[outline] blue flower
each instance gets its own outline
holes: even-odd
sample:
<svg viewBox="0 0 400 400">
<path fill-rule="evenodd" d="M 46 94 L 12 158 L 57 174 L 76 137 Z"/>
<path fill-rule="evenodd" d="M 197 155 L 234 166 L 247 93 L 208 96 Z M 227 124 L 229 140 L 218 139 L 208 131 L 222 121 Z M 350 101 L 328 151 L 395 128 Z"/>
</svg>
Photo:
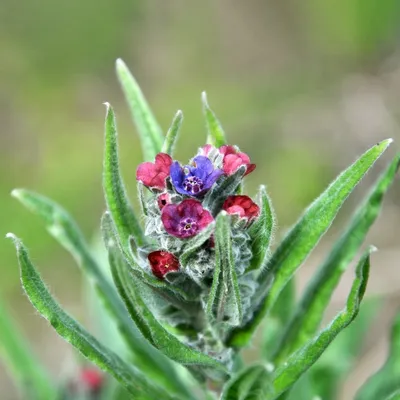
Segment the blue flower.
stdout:
<svg viewBox="0 0 400 400">
<path fill-rule="evenodd" d="M 182 166 L 176 161 L 170 166 L 170 174 L 172 183 L 178 193 L 185 195 L 197 197 L 202 195 L 209 190 L 216 181 L 223 173 L 223 171 L 219 169 L 215 169 L 211 161 L 206 156 L 198 156 L 193 159 L 193 165 Z"/>
</svg>

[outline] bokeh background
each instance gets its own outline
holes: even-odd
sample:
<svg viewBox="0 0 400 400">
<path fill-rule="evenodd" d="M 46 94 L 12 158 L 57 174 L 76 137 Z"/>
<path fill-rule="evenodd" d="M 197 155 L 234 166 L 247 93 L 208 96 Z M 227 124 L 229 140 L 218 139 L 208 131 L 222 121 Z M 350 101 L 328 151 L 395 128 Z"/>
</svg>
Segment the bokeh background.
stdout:
<svg viewBox="0 0 400 400">
<path fill-rule="evenodd" d="M 0 236 L 10 231 L 23 238 L 33 259 L 56 296 L 74 316 L 90 325 L 90 317 L 84 307 L 85 286 L 70 256 L 48 235 L 40 222 L 8 195 L 13 187 L 24 187 L 43 193 L 64 205 L 79 222 L 88 238 L 96 234 L 103 205 L 101 182 L 104 109 L 102 103 L 107 100 L 115 107 L 119 125 L 123 172 L 129 191 L 135 199 L 135 169 L 141 158 L 139 142 L 114 73 L 114 60 L 121 56 L 135 75 L 165 132 L 177 109 L 182 109 L 185 117 L 177 154 L 184 161 L 205 141 L 205 128 L 201 113 L 200 92 L 206 90 L 212 107 L 222 122 L 231 142 L 239 145 L 257 164 L 257 170 L 248 177 L 247 191 L 254 193 L 259 183 L 266 183 L 275 205 L 279 223 L 278 239 L 301 211 L 336 175 L 366 149 L 384 138 L 394 137 L 395 143 L 349 200 L 332 229 L 299 274 L 298 285 L 299 292 L 367 189 L 400 145 L 400 2 L 396 0 L 254 0 L 250 2 L 205 0 L 201 2 L 117 0 L 24 1 L 1 0 L 0 8 Z M 398 179 L 384 203 L 384 210 L 368 239 L 381 250 L 373 258 L 373 270 L 367 295 L 381 300 L 373 323 L 365 331 L 366 339 L 353 372 L 343 384 L 340 399 L 351 399 L 356 389 L 370 373 L 378 368 L 384 359 L 389 322 L 400 305 L 400 245 L 400 187 Z M 20 288 L 14 248 L 9 241 L 0 240 L 0 295 L 37 354 L 57 379 L 73 358 L 73 353 L 34 312 Z M 351 270 L 335 294 L 328 317 L 342 307 L 352 276 Z M 0 361 L 1 399 L 16 399 L 15 388 Z"/>
</svg>

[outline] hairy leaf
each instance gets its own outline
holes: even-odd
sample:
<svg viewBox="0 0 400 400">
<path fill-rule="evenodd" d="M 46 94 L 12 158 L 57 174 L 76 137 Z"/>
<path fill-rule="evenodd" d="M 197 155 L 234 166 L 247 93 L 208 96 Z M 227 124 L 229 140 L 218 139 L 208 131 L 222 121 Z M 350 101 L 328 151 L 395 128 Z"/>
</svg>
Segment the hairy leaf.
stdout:
<svg viewBox="0 0 400 400">
<path fill-rule="evenodd" d="M 208 226 L 192 238 L 188 239 L 180 257 L 180 263 L 183 267 L 187 267 L 191 257 L 192 257 L 207 240 L 209 240 L 212 233 L 215 227 L 215 223 L 211 222 Z"/>
<path fill-rule="evenodd" d="M 398 314 L 392 326 L 390 342 L 390 347 L 387 360 L 378 372 L 369 379 L 360 389 L 355 398 L 357 400 L 377 400 L 384 399 L 389 396 L 393 392 L 400 389 L 400 314 Z"/>
<path fill-rule="evenodd" d="M 353 283 L 350 293 L 348 297 L 346 306 L 335 318 L 329 325 L 301 348 L 287 358 L 285 362 L 274 371 L 271 377 L 272 383 L 272 390 L 265 399 L 272 400 L 277 398 L 294 384 L 300 377 L 305 372 L 315 363 L 338 334 L 352 322 L 359 312 L 360 304 L 365 292 L 369 274 L 370 264 L 370 253 L 375 248 L 370 248 L 362 257 L 357 266 L 356 277 Z"/>
<path fill-rule="evenodd" d="M 304 294 L 297 307 L 294 315 L 286 328 L 273 360 L 274 363 L 279 364 L 284 361 L 285 357 L 300 347 L 316 333 L 332 294 L 339 281 L 341 276 L 356 253 L 364 240 L 370 227 L 376 219 L 380 210 L 384 195 L 393 181 L 400 164 L 400 157 L 397 156 L 380 178 L 362 206 L 356 212 L 348 228 L 335 244 L 331 252 L 307 287 Z"/>
<path fill-rule="evenodd" d="M 114 111 L 110 105 L 106 102 L 107 111 L 105 125 L 105 149 L 104 160 L 103 183 L 104 193 L 107 206 L 116 227 L 120 236 L 121 241 L 125 246 L 129 244 L 129 240 L 132 235 L 136 243 L 141 247 L 145 242 L 143 232 L 138 220 L 135 215 L 131 206 L 125 190 L 120 171 L 118 156 L 117 131 Z"/>
<path fill-rule="evenodd" d="M 178 110 L 174 117 L 171 125 L 168 131 L 163 144 L 162 151 L 164 153 L 166 153 L 172 156 L 175 146 L 176 141 L 183 121 L 183 114 L 181 110 Z"/>
<path fill-rule="evenodd" d="M 359 313 L 355 319 L 345 330 L 341 332 L 324 352 L 320 358 L 285 394 L 290 394 L 287 400 L 297 400 L 300 398 L 310 399 L 317 396 L 325 400 L 334 400 L 338 399 L 341 387 L 343 382 L 357 362 L 363 347 L 364 341 L 370 329 L 377 314 L 379 303 L 376 299 L 367 299 L 363 299 L 363 303 Z"/>
<path fill-rule="evenodd" d="M 153 161 L 156 155 L 160 152 L 163 145 L 164 139 L 162 131 L 155 118 L 145 98 L 136 81 L 125 64 L 120 58 L 116 62 L 116 72 L 130 109 L 131 114 L 138 131 L 141 141 L 143 156 L 145 161 Z"/>
<path fill-rule="evenodd" d="M 224 132 L 222 127 L 215 114 L 210 108 L 208 104 L 206 92 L 203 92 L 202 95 L 203 110 L 206 120 L 206 124 L 208 132 L 207 143 L 212 145 L 216 147 L 219 147 L 226 144 L 226 140 Z"/>
<path fill-rule="evenodd" d="M 207 368 L 215 368 L 223 371 L 224 367 L 219 362 L 179 341 L 178 338 L 169 332 L 163 327 L 149 308 L 140 294 L 147 289 L 142 282 L 129 273 L 129 267 L 121 257 L 116 244 L 115 239 L 110 231 L 110 223 L 106 215 L 103 219 L 103 231 L 106 237 L 106 243 L 108 248 L 110 265 L 111 266 L 113 278 L 122 299 L 123 299 L 132 319 L 133 319 L 146 339 L 155 347 L 168 357 L 173 360 L 187 366 L 201 366 Z"/>
<path fill-rule="evenodd" d="M 225 385 L 220 400 L 260 400 L 265 398 L 269 390 L 270 379 L 269 377 L 270 373 L 263 365 L 255 365 L 247 367 L 229 380 Z"/>
<path fill-rule="evenodd" d="M 28 344 L 23 337 L 11 319 L 2 303 L 0 301 L 0 357 L 4 362 L 7 368 L 10 372 L 23 398 L 29 398 L 35 400 L 48 399 L 50 400 L 58 398 L 57 390 L 41 364 L 31 351 Z"/>
<path fill-rule="evenodd" d="M 115 289 L 111 284 L 92 255 L 88 245 L 81 231 L 70 215 L 60 206 L 48 198 L 24 189 L 15 189 L 11 194 L 31 211 L 43 219 L 50 234 L 65 248 L 70 252 L 78 264 L 93 283 L 97 293 L 108 311 L 114 319 L 123 338 L 131 352 L 136 365 L 144 372 L 155 380 L 159 380 L 173 391 L 178 392 L 182 390 L 183 384 L 179 380 L 171 363 L 167 358 L 153 349 L 143 338 L 129 317 L 126 310 Z"/>
<path fill-rule="evenodd" d="M 260 285 L 252 301 L 257 305 L 252 319 L 244 326 L 236 329 L 232 332 L 229 342 L 232 346 L 239 347 L 245 346 L 250 340 L 257 327 L 272 307 L 281 291 L 296 271 L 302 264 L 327 230 L 336 216 L 343 203 L 368 170 L 386 149 L 393 139 L 387 139 L 374 146 L 365 153 L 354 163 L 337 177 L 325 191 L 308 208 L 300 219 L 288 233 L 272 256 L 267 267 L 258 279 Z M 273 279 L 273 284 L 270 289 L 270 284 Z"/>
<path fill-rule="evenodd" d="M 259 218 L 254 222 L 249 230 L 252 246 L 252 252 L 253 256 L 250 265 L 247 270 L 249 271 L 253 270 L 257 270 L 265 265 L 268 257 L 269 248 L 275 224 L 275 217 L 270 198 L 268 197 L 265 186 L 261 186 L 259 190 L 259 195 L 261 202 L 261 212 Z"/>
<path fill-rule="evenodd" d="M 16 246 L 21 272 L 21 280 L 25 291 L 32 304 L 39 313 L 46 319 L 47 319 L 60 336 L 75 347 L 83 356 L 94 363 L 101 369 L 110 374 L 125 387 L 134 398 L 146 400 L 153 398 L 174 399 L 165 390 L 149 382 L 143 374 L 130 365 L 125 362 L 117 355 L 103 345 L 89 333 L 77 322 L 66 313 L 55 300 L 50 293 L 30 260 L 26 249 L 20 240 L 12 234 L 8 234 L 7 237 L 11 238 Z"/>
<path fill-rule="evenodd" d="M 203 201 L 203 207 L 208 209 L 214 215 L 219 211 L 223 204 L 227 196 L 233 195 L 240 184 L 244 175 L 246 171 L 246 166 L 241 166 L 235 173 L 227 177 L 221 178 L 220 177 L 221 181 L 218 185 L 214 185 L 212 189 L 207 193 Z"/>
<path fill-rule="evenodd" d="M 242 311 L 242 306 L 239 288 L 233 259 L 230 223 L 230 216 L 223 211 L 217 217 L 215 233 L 215 269 L 213 281 L 207 304 L 207 314 L 211 322 L 215 320 L 218 322 L 225 322 L 233 326 L 239 326 L 243 318 Z"/>
</svg>

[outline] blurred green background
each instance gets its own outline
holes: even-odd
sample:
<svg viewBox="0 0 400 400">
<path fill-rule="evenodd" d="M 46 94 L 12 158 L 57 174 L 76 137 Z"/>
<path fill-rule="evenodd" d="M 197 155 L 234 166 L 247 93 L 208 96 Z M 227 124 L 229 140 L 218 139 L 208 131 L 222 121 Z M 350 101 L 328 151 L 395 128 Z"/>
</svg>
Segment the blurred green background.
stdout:
<svg viewBox="0 0 400 400">
<path fill-rule="evenodd" d="M 250 2 L 205 0 L 201 2 L 116 0 L 27 1 L 23 3 L 3 0 L 0 5 L 0 218 L 1 236 L 10 231 L 22 237 L 52 290 L 60 300 L 78 319 L 91 321 L 82 306 L 83 296 L 79 272 L 71 259 L 45 231 L 39 221 L 8 195 L 14 186 L 33 189 L 55 199 L 69 210 L 89 237 L 96 232 L 104 205 L 101 186 L 104 100 L 115 106 L 119 125 L 123 172 L 129 190 L 135 199 L 135 169 L 141 158 L 139 143 L 114 73 L 114 60 L 122 57 L 137 78 L 165 132 L 177 108 L 183 110 L 185 118 L 177 155 L 184 161 L 205 141 L 205 128 L 201 111 L 200 92 L 206 90 L 212 107 L 222 122 L 231 142 L 239 145 L 257 164 L 257 169 L 248 179 L 248 192 L 254 193 L 259 183 L 267 184 L 276 208 L 280 229 L 278 238 L 302 210 L 340 171 L 371 145 L 387 137 L 398 139 L 393 147 L 399 149 L 400 95 L 400 2 L 396 0 L 254 0 Z M 379 315 L 381 328 L 372 332 L 354 376 L 344 386 L 342 399 L 351 398 L 350 392 L 383 360 L 385 328 L 394 309 L 399 305 L 400 278 L 395 270 L 399 265 L 400 187 L 397 183 L 386 202 L 384 212 L 371 234 L 371 241 L 382 250 L 374 257 L 375 269 L 371 280 L 370 295 L 385 296 L 387 307 Z M 71 352 L 34 313 L 19 287 L 17 263 L 13 247 L 7 240 L 0 240 L 0 292 L 21 328 L 57 378 L 72 358 Z M 372 181 L 390 158 L 386 154 L 350 200 L 330 234 L 300 274 L 299 287 L 300 291 L 324 250 Z M 14 399 L 13 385 L 0 365 L 0 386 L 7 399 Z M 349 285 L 345 282 L 333 300 L 332 310 L 337 311 Z"/>
</svg>

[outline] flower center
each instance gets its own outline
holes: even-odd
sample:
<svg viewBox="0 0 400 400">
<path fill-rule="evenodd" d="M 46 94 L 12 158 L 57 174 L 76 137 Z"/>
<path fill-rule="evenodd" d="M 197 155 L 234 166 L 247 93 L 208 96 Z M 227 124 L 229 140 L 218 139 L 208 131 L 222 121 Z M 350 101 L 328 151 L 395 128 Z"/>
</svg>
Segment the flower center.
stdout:
<svg viewBox="0 0 400 400">
<path fill-rule="evenodd" d="M 182 185 L 185 191 L 189 192 L 193 194 L 198 194 L 203 189 L 204 185 L 203 181 L 199 178 L 195 176 L 190 176 L 186 178 L 185 178 Z"/>
<path fill-rule="evenodd" d="M 197 222 L 191 218 L 185 218 L 180 221 L 179 226 L 179 230 L 180 234 L 184 237 L 192 236 L 197 232 L 198 228 Z"/>
</svg>

